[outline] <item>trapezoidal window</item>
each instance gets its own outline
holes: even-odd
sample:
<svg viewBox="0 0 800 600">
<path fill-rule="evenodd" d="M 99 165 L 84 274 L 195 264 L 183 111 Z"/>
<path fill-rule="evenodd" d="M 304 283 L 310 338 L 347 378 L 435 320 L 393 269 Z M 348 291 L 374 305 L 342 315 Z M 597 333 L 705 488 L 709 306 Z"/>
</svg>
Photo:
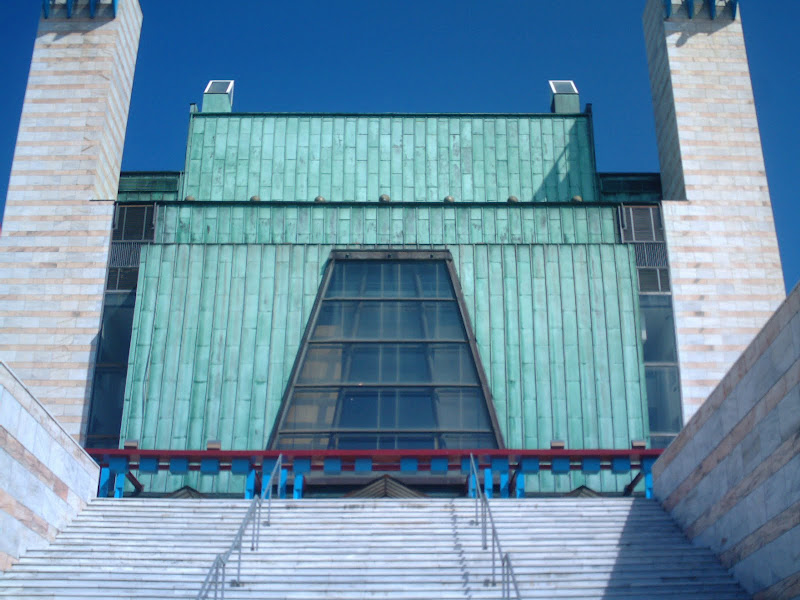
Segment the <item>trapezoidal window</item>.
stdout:
<svg viewBox="0 0 800 600">
<path fill-rule="evenodd" d="M 333 251 L 284 397 L 281 413 L 269 445 L 279 449 L 374 449 L 497 448 L 501 443 L 484 376 L 466 314 L 449 252 L 379 252 Z"/>
</svg>

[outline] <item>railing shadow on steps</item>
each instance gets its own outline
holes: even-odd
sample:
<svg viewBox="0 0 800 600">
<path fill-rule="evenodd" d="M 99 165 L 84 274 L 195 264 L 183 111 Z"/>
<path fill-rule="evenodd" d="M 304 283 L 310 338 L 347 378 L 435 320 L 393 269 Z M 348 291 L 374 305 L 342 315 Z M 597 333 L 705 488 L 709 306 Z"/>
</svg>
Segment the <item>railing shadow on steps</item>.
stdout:
<svg viewBox="0 0 800 600">
<path fill-rule="evenodd" d="M 473 478 L 475 493 L 475 518 L 472 524 L 481 526 L 482 540 L 482 549 L 488 550 L 487 536 L 491 536 L 491 580 L 486 581 L 493 586 L 497 585 L 496 572 L 496 563 L 499 556 L 501 572 L 502 600 L 511 600 L 512 585 L 516 600 L 522 600 L 512 563 L 509 554 L 503 552 L 498 534 L 487 498 L 480 485 L 478 470 L 475 460 L 474 455 L 470 454 L 470 478 Z"/>
<path fill-rule="evenodd" d="M 270 526 L 272 491 L 283 464 L 283 456 L 279 455 L 268 480 L 263 484 L 262 488 L 267 494 L 255 494 L 251 502 L 239 528 L 229 548 L 223 553 L 218 554 L 215 558 L 197 595 L 195 600 L 203 600 L 209 598 L 213 590 L 213 599 L 225 600 L 226 569 L 231 557 L 235 555 L 236 565 L 236 578 L 230 582 L 233 587 L 241 587 L 243 584 L 241 580 L 241 563 L 242 547 L 248 527 L 252 523 L 252 529 L 250 551 L 258 550 L 261 526 L 262 496 L 266 495 L 267 511 L 265 525 Z"/>
</svg>

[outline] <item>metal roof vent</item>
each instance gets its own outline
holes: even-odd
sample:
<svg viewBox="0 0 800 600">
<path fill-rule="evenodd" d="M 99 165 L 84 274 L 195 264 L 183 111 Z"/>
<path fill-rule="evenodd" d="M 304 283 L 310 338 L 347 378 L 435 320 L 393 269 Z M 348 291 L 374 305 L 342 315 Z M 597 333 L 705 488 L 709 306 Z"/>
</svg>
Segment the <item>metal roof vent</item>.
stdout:
<svg viewBox="0 0 800 600">
<path fill-rule="evenodd" d="M 210 80 L 203 94 L 202 112 L 230 113 L 232 111 L 234 87 L 234 80 Z"/>
<path fill-rule="evenodd" d="M 549 83 L 552 95 L 551 108 L 551 112 L 559 114 L 571 114 L 580 113 L 580 100 L 578 91 L 574 82 L 570 80 L 550 80 Z"/>
</svg>

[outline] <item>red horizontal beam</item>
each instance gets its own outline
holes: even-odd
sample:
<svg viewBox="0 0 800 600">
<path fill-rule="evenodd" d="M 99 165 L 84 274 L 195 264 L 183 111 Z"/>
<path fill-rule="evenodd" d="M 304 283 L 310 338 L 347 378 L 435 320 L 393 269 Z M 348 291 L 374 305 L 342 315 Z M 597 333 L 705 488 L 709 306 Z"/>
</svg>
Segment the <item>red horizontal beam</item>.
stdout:
<svg viewBox="0 0 800 600">
<path fill-rule="evenodd" d="M 175 458 L 187 459 L 192 463 L 198 463 L 203 459 L 218 459 L 224 463 L 239 458 L 250 458 L 256 466 L 266 459 L 275 459 L 281 454 L 288 463 L 297 458 L 306 458 L 320 460 L 327 458 L 339 458 L 345 461 L 360 458 L 372 458 L 374 462 L 380 464 L 398 462 L 403 458 L 415 458 L 424 460 L 441 457 L 452 459 L 468 458 L 472 453 L 477 459 L 507 458 L 513 463 L 522 458 L 536 458 L 547 460 L 564 457 L 574 460 L 585 458 L 596 458 L 608 460 L 615 458 L 629 458 L 633 460 L 660 456 L 663 449 L 480 449 L 469 451 L 454 449 L 431 450 L 427 449 L 411 450 L 288 450 L 189 450 L 167 449 L 128 449 L 110 448 L 108 449 L 87 449 L 88 453 L 101 463 L 107 463 L 108 458 L 125 456 L 135 460 L 141 457 L 155 458 L 166 461 Z"/>
</svg>

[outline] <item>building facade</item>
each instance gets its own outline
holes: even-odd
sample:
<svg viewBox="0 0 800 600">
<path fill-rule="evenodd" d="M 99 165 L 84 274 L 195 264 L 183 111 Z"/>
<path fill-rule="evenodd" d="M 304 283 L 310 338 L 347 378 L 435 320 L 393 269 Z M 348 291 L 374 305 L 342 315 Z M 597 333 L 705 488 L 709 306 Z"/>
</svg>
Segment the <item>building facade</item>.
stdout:
<svg viewBox="0 0 800 600">
<path fill-rule="evenodd" d="M 141 14 L 134 0 L 109 3 L 45 1 L 13 170 L 0 257 L 15 287 L 0 302 L 4 323 L 2 356 L 87 446 L 109 447 L 134 438 L 141 448 L 204 448 L 212 440 L 226 449 L 279 448 L 546 448 L 556 441 L 573 448 L 628 448 L 636 440 L 663 447 L 676 435 L 783 298 L 783 284 L 736 0 L 648 4 L 644 16 L 662 174 L 597 173 L 590 104 L 583 108 L 574 82 L 551 81 L 552 110 L 535 114 L 285 114 L 233 112 L 233 81 L 210 81 L 200 110 L 191 109 L 185 168 L 181 173 L 128 173 L 119 178 L 119 162 Z M 39 113 L 68 101 L 40 96 L 39 85 L 50 44 L 73 36 L 93 52 L 110 57 L 104 85 L 64 80 L 65 99 L 84 86 L 107 103 L 100 119 L 62 117 L 64 127 Z M 48 175 L 38 175 L 26 135 L 74 138 L 71 128 L 97 130 L 98 145 L 91 157 L 68 157 L 83 166 L 73 195 L 73 175 L 47 162 Z M 525 486 L 530 491 L 568 491 L 582 484 L 606 492 L 626 484 L 609 473 L 558 479 L 543 472 Z M 154 476 L 151 489 L 169 491 L 187 482 L 205 492 L 227 492 L 235 485 L 223 474 L 216 478 Z M 32 298 L 45 293 L 64 306 L 31 309 Z M 65 214 L 67 226 L 53 226 L 53 207 Z M 92 72 L 90 57 L 68 68 Z"/>
</svg>

